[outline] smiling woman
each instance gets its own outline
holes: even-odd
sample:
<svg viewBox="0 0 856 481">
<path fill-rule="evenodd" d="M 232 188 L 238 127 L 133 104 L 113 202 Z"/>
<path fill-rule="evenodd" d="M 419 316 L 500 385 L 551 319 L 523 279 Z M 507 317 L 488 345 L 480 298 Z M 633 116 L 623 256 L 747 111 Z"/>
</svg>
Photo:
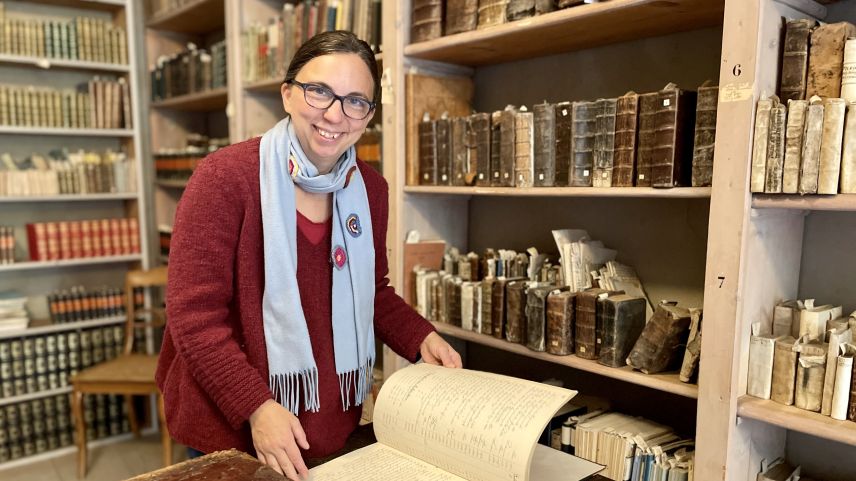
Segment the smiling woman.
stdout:
<svg viewBox="0 0 856 481">
<path fill-rule="evenodd" d="M 347 31 L 320 33 L 301 46 L 291 63 L 281 89 L 283 105 L 289 114 L 263 136 L 218 150 L 200 164 L 189 183 L 176 212 L 171 245 L 167 299 L 169 321 L 156 377 L 164 397 L 170 435 L 202 453 L 234 448 L 256 454 L 261 461 L 293 479 L 307 472 L 303 458 L 323 457 L 341 448 L 359 422 L 362 403 L 371 392 L 375 335 L 404 358 L 460 368 L 460 356 L 389 287 L 385 242 L 388 216 L 388 185 L 376 171 L 356 158 L 354 146 L 374 114 L 379 85 L 376 61 L 368 45 Z"/>
</svg>

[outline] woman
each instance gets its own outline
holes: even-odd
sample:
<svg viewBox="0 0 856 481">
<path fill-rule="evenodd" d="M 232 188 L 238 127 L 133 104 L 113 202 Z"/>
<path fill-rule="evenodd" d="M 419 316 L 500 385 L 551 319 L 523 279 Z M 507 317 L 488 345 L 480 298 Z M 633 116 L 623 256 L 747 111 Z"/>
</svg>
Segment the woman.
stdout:
<svg viewBox="0 0 856 481">
<path fill-rule="evenodd" d="M 376 62 L 367 44 L 346 31 L 319 34 L 301 46 L 290 65 L 280 93 L 288 116 L 263 136 L 218 150 L 202 162 L 189 182 L 176 213 L 170 256 L 167 301 L 169 320 L 157 373 L 157 382 L 164 395 L 168 426 L 173 439 L 202 452 L 234 448 L 256 453 L 260 460 L 293 479 L 308 472 L 302 457 L 321 457 L 340 449 L 361 418 L 361 403 L 370 393 L 375 334 L 404 358 L 460 368 L 460 356 L 388 286 L 385 238 L 388 218 L 388 186 L 382 177 L 356 158 L 354 146 L 374 113 L 379 86 Z"/>
</svg>

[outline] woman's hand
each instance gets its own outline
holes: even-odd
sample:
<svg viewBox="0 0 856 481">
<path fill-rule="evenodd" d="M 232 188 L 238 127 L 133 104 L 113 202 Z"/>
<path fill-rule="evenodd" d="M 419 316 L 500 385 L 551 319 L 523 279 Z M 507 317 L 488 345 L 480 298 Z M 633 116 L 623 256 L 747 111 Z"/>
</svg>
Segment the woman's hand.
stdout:
<svg viewBox="0 0 856 481">
<path fill-rule="evenodd" d="M 299 480 L 298 475 L 304 478 L 308 477 L 308 470 L 297 447 L 308 449 L 309 445 L 299 420 L 289 411 L 274 400 L 268 399 L 249 417 L 253 443 L 260 461 L 292 480 Z"/>
<path fill-rule="evenodd" d="M 423 341 L 420 346 L 420 352 L 424 361 L 429 364 L 439 365 L 452 368 L 462 368 L 462 363 L 460 354 L 439 335 L 435 332 L 431 332 Z"/>
</svg>

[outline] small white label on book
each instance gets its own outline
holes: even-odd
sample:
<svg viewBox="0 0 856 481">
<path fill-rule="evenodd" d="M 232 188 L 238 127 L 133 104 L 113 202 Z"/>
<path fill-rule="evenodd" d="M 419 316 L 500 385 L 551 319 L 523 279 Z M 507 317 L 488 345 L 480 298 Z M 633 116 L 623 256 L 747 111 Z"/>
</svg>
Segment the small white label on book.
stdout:
<svg viewBox="0 0 856 481">
<path fill-rule="evenodd" d="M 638 177 L 639 180 L 643 180 L 645 179 L 645 175 L 644 174 L 640 174 Z"/>
<path fill-rule="evenodd" d="M 544 176 L 545 177 L 543 173 L 540 173 L 539 176 L 539 180 L 544 180 Z"/>
<path fill-rule="evenodd" d="M 590 174 L 589 170 L 584 170 L 583 172 L 583 176 L 586 177 L 588 177 Z"/>
<path fill-rule="evenodd" d="M 478 177 L 481 180 L 485 179 L 484 178 L 484 174 L 482 173 L 480 173 Z"/>
<path fill-rule="evenodd" d="M 602 174 L 602 178 L 606 179 L 607 177 L 608 179 L 608 174 L 607 172 L 603 172 Z"/>
<path fill-rule="evenodd" d="M 561 113 L 563 117 L 568 115 L 568 113 L 567 109 L 562 109 Z"/>
<path fill-rule="evenodd" d="M 669 106 L 670 104 L 670 99 L 664 99 L 663 102 L 663 106 Z"/>
<path fill-rule="evenodd" d="M 430 179 L 429 178 L 429 173 L 428 175 L 427 173 L 423 175 L 423 178 L 426 180 Z"/>
<path fill-rule="evenodd" d="M 499 172 L 494 172 L 494 177 L 497 178 L 499 177 Z"/>
<path fill-rule="evenodd" d="M 509 174 L 510 173 L 507 172 L 503 173 L 503 177 L 506 178 L 510 177 L 509 176 Z"/>
<path fill-rule="evenodd" d="M 443 175 L 442 176 L 442 180 L 445 181 L 447 180 L 447 175 L 445 174 Z"/>
</svg>

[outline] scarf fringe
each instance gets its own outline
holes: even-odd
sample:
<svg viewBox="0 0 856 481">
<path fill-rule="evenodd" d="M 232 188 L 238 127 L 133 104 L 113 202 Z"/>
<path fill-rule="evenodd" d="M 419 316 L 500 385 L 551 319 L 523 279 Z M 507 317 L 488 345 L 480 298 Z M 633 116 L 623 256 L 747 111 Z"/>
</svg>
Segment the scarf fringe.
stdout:
<svg viewBox="0 0 856 481">
<path fill-rule="evenodd" d="M 313 367 L 302 371 L 291 373 L 275 374 L 269 375 L 269 382 L 271 390 L 275 400 L 295 415 L 299 413 L 301 391 L 304 395 L 304 410 L 308 411 L 317 412 L 320 407 L 318 391 L 318 375 L 317 368 Z"/>
<path fill-rule="evenodd" d="M 369 358 L 356 370 L 338 374 L 340 390 L 340 394 L 343 410 L 347 411 L 351 406 L 352 402 L 350 392 L 354 393 L 353 405 L 356 406 L 362 405 L 370 392 L 373 381 L 374 358 Z"/>
</svg>

